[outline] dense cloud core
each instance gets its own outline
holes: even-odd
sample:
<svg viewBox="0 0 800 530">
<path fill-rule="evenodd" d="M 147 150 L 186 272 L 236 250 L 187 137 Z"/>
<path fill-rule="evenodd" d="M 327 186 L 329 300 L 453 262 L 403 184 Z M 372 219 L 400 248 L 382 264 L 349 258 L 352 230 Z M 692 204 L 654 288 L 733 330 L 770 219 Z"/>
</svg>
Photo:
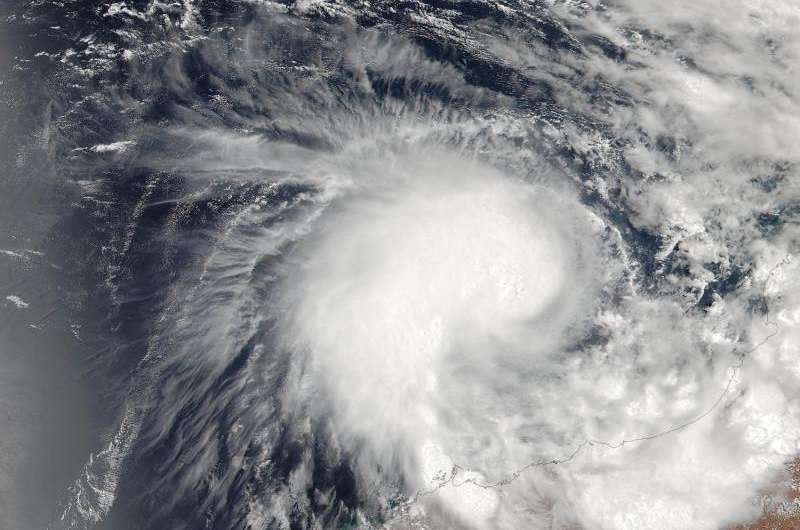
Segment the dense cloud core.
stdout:
<svg viewBox="0 0 800 530">
<path fill-rule="evenodd" d="M 532 428 L 542 403 L 535 395 L 537 365 L 544 366 L 560 356 L 566 332 L 589 315 L 603 280 L 599 262 L 598 227 L 577 201 L 502 174 L 492 168 L 450 155 L 418 149 L 397 159 L 387 155 L 342 189 L 292 255 L 292 270 L 283 283 L 285 301 L 276 307 L 284 340 L 311 381 L 298 392 L 310 393 L 350 445 L 363 440 L 362 467 L 369 469 L 396 461 L 409 486 L 420 489 L 432 487 L 457 462 L 472 460 L 497 473 L 510 472 L 526 454 L 508 445 L 507 433 Z M 467 521 L 489 520 L 499 503 L 496 493 L 466 487 L 445 495 L 444 504 Z"/>
</svg>

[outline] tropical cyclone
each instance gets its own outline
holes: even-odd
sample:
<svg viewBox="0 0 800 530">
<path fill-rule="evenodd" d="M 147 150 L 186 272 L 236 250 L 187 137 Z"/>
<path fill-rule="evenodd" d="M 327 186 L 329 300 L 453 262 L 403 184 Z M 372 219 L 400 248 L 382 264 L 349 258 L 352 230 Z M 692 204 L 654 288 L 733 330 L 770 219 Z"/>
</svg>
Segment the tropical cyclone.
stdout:
<svg viewBox="0 0 800 530">
<path fill-rule="evenodd" d="M 337 196 L 290 255 L 288 269 L 297 271 L 283 279 L 276 317 L 285 347 L 291 350 L 295 366 L 311 378 L 310 387 L 318 393 L 318 413 L 328 413 L 345 446 L 361 446 L 359 469 L 391 468 L 393 461 L 411 489 L 432 487 L 458 460 L 501 461 L 500 470 L 516 464 L 516 457 L 506 454 L 503 430 L 515 423 L 534 421 L 535 409 L 518 408 L 503 396 L 526 400 L 526 380 L 518 375 L 561 355 L 568 328 L 573 336 L 593 311 L 610 272 L 598 270 L 607 257 L 601 244 L 601 223 L 563 188 L 560 192 L 513 177 L 475 160 L 461 159 L 442 150 L 422 150 L 412 153 L 392 153 L 378 174 L 359 170 L 337 185 Z M 467 521 L 489 520 L 499 503 L 495 492 L 468 487 L 441 492 L 446 511 Z M 303 401 L 302 396 L 290 396 L 289 400 Z"/>
<path fill-rule="evenodd" d="M 16 46 L 2 90 L 20 128 L 3 184 L 9 230 L 0 259 L 11 268 L 2 321 L 29 334 L 57 332 L 68 339 L 81 375 L 73 384 L 100 408 L 87 429 L 71 426 L 50 437 L 17 421 L 0 430 L 38 438 L 26 456 L 10 455 L 14 471 L 32 463 L 23 480 L 2 480 L 0 492 L 21 485 L 18 527 L 138 529 L 379 527 L 399 511 L 432 528 L 718 529 L 757 518 L 762 492 L 780 490 L 786 463 L 799 453 L 800 262 L 797 258 L 800 210 L 797 71 L 798 9 L 795 0 L 563 1 L 378 2 L 186 0 L 179 2 L 127 0 L 105 5 L 89 2 L 7 2 Z M 63 410 L 86 413 L 86 407 L 59 394 L 36 364 L 19 354 L 27 378 Z M 51 286 L 31 266 L 29 252 L 53 266 Z M 50 209 L 59 222 L 42 224 L 32 212 Z M 52 187 L 52 202 L 20 200 Z M 45 230 L 34 240 L 13 227 Z"/>
</svg>

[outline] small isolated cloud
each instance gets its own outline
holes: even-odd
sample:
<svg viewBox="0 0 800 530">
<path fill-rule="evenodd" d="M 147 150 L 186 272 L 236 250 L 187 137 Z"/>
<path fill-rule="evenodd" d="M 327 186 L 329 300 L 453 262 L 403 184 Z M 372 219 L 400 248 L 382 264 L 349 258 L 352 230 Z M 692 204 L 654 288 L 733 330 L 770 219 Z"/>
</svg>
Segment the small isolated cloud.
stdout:
<svg viewBox="0 0 800 530">
<path fill-rule="evenodd" d="M 14 304 L 17 308 L 22 309 L 26 308 L 30 305 L 20 297 L 15 295 L 9 295 L 4 298 Z"/>
<path fill-rule="evenodd" d="M 135 144 L 135 142 L 130 140 L 126 141 L 122 141 L 116 142 L 109 144 L 100 144 L 92 146 L 90 150 L 97 153 L 104 153 L 115 152 L 124 153 L 127 149 Z"/>
</svg>

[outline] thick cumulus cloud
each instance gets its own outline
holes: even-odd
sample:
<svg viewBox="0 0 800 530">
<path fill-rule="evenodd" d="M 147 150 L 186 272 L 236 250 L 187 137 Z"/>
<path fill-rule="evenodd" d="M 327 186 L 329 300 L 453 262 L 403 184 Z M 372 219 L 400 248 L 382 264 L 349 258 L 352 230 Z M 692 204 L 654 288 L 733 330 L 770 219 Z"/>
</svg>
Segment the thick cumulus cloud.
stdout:
<svg viewBox="0 0 800 530">
<path fill-rule="evenodd" d="M 620 318 L 609 346 L 637 345 L 656 362 L 645 372 L 652 375 L 616 425 L 625 426 L 628 414 L 653 418 L 703 403 L 715 403 L 720 389 L 728 388 L 718 409 L 677 436 L 611 452 L 601 447 L 587 453 L 587 466 L 572 475 L 586 525 L 608 528 L 716 528 L 747 517 L 754 508 L 748 501 L 758 489 L 780 489 L 782 464 L 798 452 L 798 412 L 792 403 L 798 389 L 796 370 L 796 288 L 792 279 L 798 236 L 793 214 L 780 218 L 797 204 L 798 123 L 797 36 L 790 28 L 800 14 L 792 2 L 692 3 L 616 2 L 609 4 L 558 5 L 564 17 L 581 30 L 603 38 L 590 41 L 596 52 L 582 64 L 623 89 L 631 99 L 623 106 L 605 109 L 601 116 L 623 141 L 625 161 L 647 178 L 621 182 L 637 213 L 633 222 L 663 234 L 659 254 L 666 281 L 659 287 L 681 306 L 692 299 L 711 306 L 701 315 L 689 312 L 681 325 L 669 324 L 667 297 L 649 310 Z M 733 296 L 702 300 L 719 270 L 749 269 Z M 601 138 L 583 136 L 578 145 L 602 154 L 607 146 Z M 667 263 L 677 257 L 690 273 L 688 277 L 672 274 Z M 732 372 L 725 352 L 743 356 L 742 367 Z M 564 93 L 582 106 L 580 95 Z M 632 380 L 623 376 L 628 390 Z"/>
</svg>

